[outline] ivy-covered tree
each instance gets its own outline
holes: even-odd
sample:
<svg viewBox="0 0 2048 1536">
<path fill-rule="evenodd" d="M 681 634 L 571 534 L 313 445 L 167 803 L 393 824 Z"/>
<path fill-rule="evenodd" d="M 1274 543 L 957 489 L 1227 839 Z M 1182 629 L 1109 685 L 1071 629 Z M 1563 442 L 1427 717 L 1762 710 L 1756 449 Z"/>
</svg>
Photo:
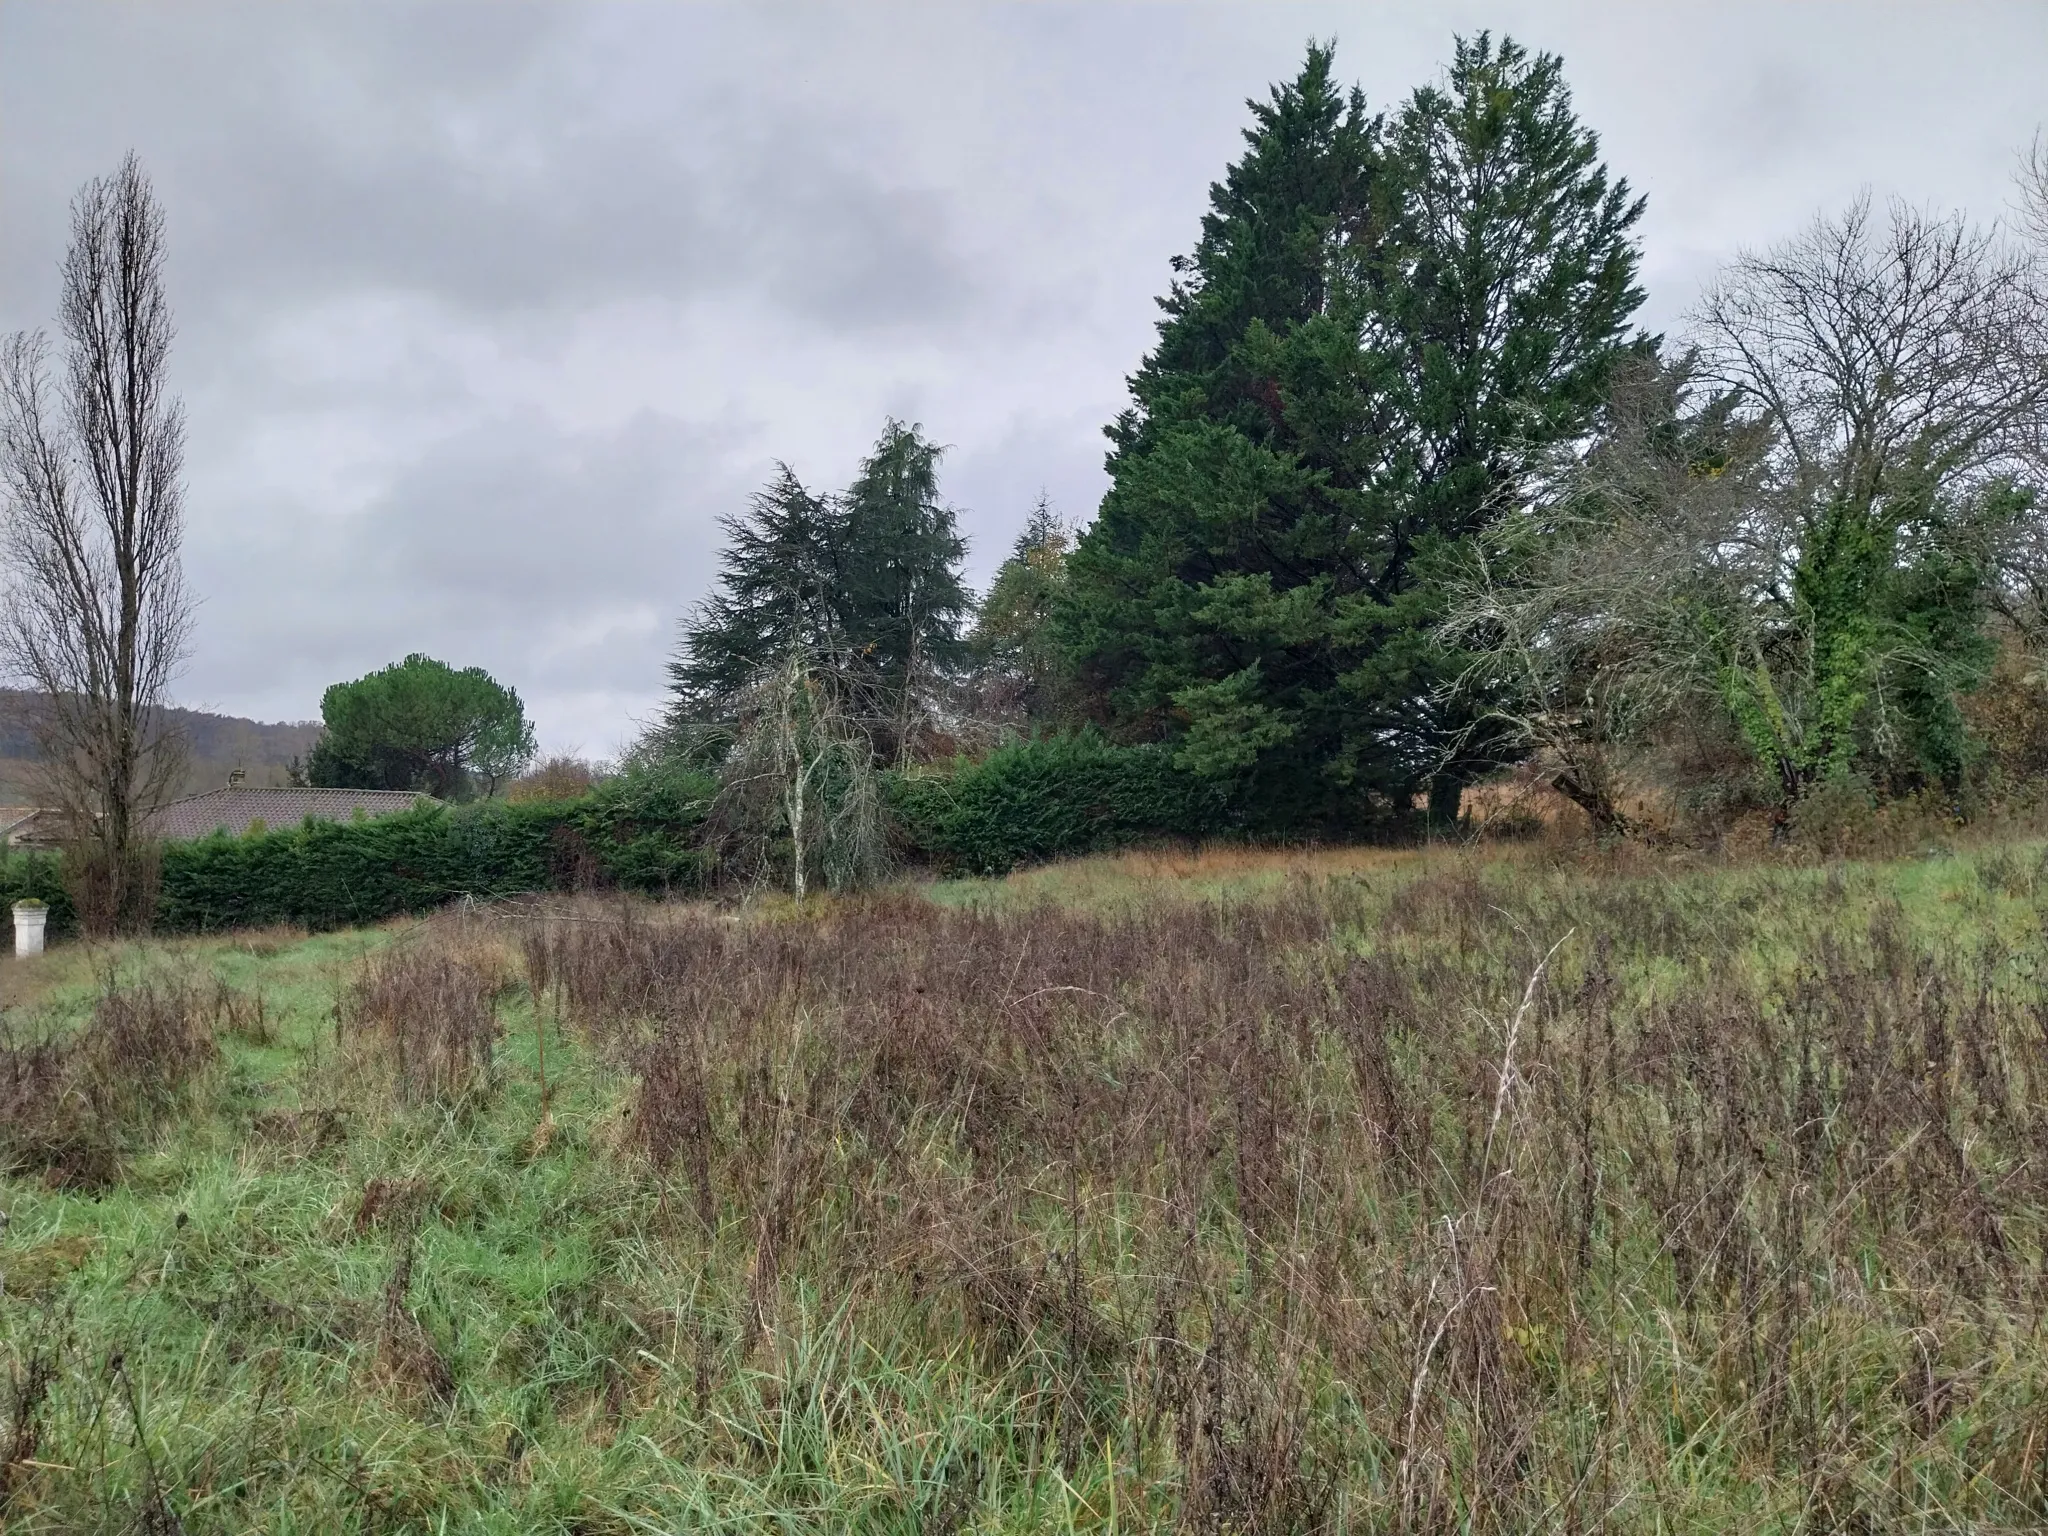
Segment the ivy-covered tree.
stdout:
<svg viewBox="0 0 2048 1536">
<path fill-rule="evenodd" d="M 2043 503 L 2039 446 L 2048 432 L 2048 288 L 2035 261 L 1958 218 L 1935 218 L 1899 205 L 1880 220 L 1864 199 L 1789 242 L 1733 263 L 1694 316 L 1705 367 L 1769 440 L 1759 490 L 1736 536 L 1700 549 L 1702 564 L 1743 563 L 1746 601 L 1716 618 L 1710 634 L 1714 690 L 1777 789 L 1782 814 L 1821 781 L 1850 774 L 1892 789 L 1959 784 L 1968 746 L 1958 699 L 1988 673 L 1994 651 L 1983 625 L 2005 552 L 2038 549 Z"/>
<path fill-rule="evenodd" d="M 1597 140 L 1574 119 L 1557 60 L 1483 37 L 1461 43 L 1443 86 L 1417 92 L 1390 128 L 1333 80 L 1331 49 L 1313 45 L 1300 75 L 1253 108 L 1245 155 L 1213 190 L 1201 240 L 1164 299 L 1159 343 L 1132 381 L 1133 404 L 1111 429 L 1111 490 L 1075 554 L 1059 632 L 1099 715 L 1127 734 L 1176 741 L 1182 763 L 1230 783 L 1254 818 L 1289 826 L 1351 824 L 1402 809 L 1425 783 L 1445 811 L 1487 747 L 1471 717 L 1443 705 L 1453 667 L 1436 633 L 1449 557 L 1556 444 L 1584 431 L 1627 344 L 1626 319 L 1640 301 L 1631 231 L 1641 207 L 1597 162 Z"/>
<path fill-rule="evenodd" d="M 520 773 L 535 755 L 535 735 L 516 691 L 498 683 L 482 668 L 457 669 L 418 653 L 359 679 L 330 686 L 322 696 L 324 732 L 310 754 L 305 775 L 313 786 L 418 791 L 444 799 L 467 799 L 479 792 L 488 796 Z"/>
<path fill-rule="evenodd" d="M 1711 761 L 1722 797 L 1740 801 L 1760 791 L 1786 833 L 1803 798 L 1825 784 L 1857 794 L 1961 790 L 1976 751 L 1964 705 L 1997 660 L 1989 616 L 2048 545 L 2038 445 L 2048 431 L 2048 289 L 2028 258 L 1962 221 L 1898 207 L 1880 221 L 1864 201 L 1774 248 L 1737 259 L 1710 289 L 1694 318 L 1695 349 L 1674 362 L 1631 366 L 1586 451 L 1573 454 L 1544 496 L 1495 520 L 1445 625 L 1468 662 L 1464 693 L 1606 831 L 1629 830 L 1616 796 L 1620 762 L 1664 763 L 1652 778 L 1697 790 L 1683 760 Z M 1756 779 L 1727 772 L 1747 751 Z"/>
</svg>

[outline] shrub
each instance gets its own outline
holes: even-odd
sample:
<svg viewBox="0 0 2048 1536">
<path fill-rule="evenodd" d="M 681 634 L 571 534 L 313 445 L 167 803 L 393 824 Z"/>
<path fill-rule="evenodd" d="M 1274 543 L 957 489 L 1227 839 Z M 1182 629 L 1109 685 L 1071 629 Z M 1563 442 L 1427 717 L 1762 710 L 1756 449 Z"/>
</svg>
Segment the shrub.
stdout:
<svg viewBox="0 0 2048 1536">
<path fill-rule="evenodd" d="M 712 857 L 698 845 L 697 835 L 719 787 L 711 773 L 670 766 L 638 768 L 603 782 L 571 807 L 561 830 L 553 834 L 559 862 L 572 853 L 588 859 L 590 879 L 575 879 L 575 872 L 557 867 L 556 886 L 576 889 L 608 887 L 655 895 L 700 887 L 711 874 Z"/>
<path fill-rule="evenodd" d="M 944 867 L 980 874 L 1001 874 L 1023 863 L 1114 848 L 1153 838 L 1215 835 L 1232 829 L 1227 799 L 1214 785 L 1175 765 L 1169 750 L 1152 745 L 1120 746 L 1089 730 L 1078 735 L 1011 741 L 979 761 L 957 760 L 949 772 L 906 775 L 894 781 L 892 799 L 902 835 L 912 851 Z"/>
<path fill-rule="evenodd" d="M 600 779 L 599 770 L 586 760 L 559 753 L 545 760 L 517 779 L 506 789 L 505 798 L 512 803 L 557 802 L 576 799 L 590 792 Z"/>
<path fill-rule="evenodd" d="M 119 1178 L 122 1154 L 129 1144 L 167 1119 L 183 1102 L 195 1081 L 219 1058 L 207 1010 L 189 986 L 155 977 L 124 989 L 107 976 L 84 1028 L 69 1032 L 47 1022 L 0 1021 L 0 1164 L 40 1171 L 53 1182 L 103 1189 Z"/>
<path fill-rule="evenodd" d="M 0 849 L 0 909 L 10 909 L 16 901 L 41 900 L 49 909 L 48 930 L 53 936 L 74 928 L 76 918 L 75 909 L 66 883 L 61 858 L 53 852 Z"/>
<path fill-rule="evenodd" d="M 2008 793 L 2023 791 L 2048 775 L 2048 678 L 2040 664 L 2016 642 L 2008 638 L 1986 680 L 1964 700 L 1964 712 L 1985 753 L 1982 768 L 1990 770 L 1994 789 Z"/>
<path fill-rule="evenodd" d="M 494 1010 L 502 979 L 469 959 L 437 949 L 402 949 L 386 955 L 370 966 L 349 992 L 349 1015 L 358 1033 L 375 1041 L 387 1058 L 399 1093 L 407 1102 L 453 1102 L 485 1093 L 494 1083 L 494 1045 L 501 1032 Z"/>
</svg>

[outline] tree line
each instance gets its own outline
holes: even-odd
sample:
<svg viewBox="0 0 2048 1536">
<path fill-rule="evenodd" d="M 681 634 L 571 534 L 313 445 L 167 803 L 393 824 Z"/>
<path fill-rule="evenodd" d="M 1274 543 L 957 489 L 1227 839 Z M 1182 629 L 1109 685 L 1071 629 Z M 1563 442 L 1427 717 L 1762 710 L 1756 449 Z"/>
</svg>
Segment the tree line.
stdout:
<svg viewBox="0 0 2048 1536">
<path fill-rule="evenodd" d="M 1338 82 L 1332 48 L 1313 44 L 1299 73 L 1250 105 L 1244 152 L 1213 187 L 1193 252 L 1174 261 L 1154 345 L 1131 378 L 1129 404 L 1107 428 L 1109 491 L 1078 533 L 1041 504 L 978 608 L 965 601 L 955 516 L 936 499 L 937 445 L 895 421 L 845 496 L 815 496 L 787 469 L 727 526 L 718 589 L 685 623 L 665 741 L 784 794 L 812 757 L 841 765 L 810 780 L 810 825 L 828 825 L 833 786 L 858 801 L 859 767 L 978 751 L 1000 733 L 1099 731 L 1114 741 L 1157 744 L 1221 794 L 1251 832 L 1353 836 L 1456 815 L 1468 785 L 1513 764 L 1533 768 L 1610 835 L 1642 832 L 1629 785 L 1767 807 L 1780 829 L 1817 793 L 1959 795 L 1983 749 L 1965 707 L 2004 653 L 2039 656 L 2044 630 L 2042 483 L 2048 416 L 2048 151 L 2023 167 L 2021 223 L 2005 231 L 1866 198 L 1726 267 L 1672 338 L 1639 327 L 1642 199 L 1606 165 L 1554 58 L 1486 34 L 1458 41 L 1444 75 L 1384 113 Z M 897 460 L 920 466 L 914 493 L 876 477 Z M 926 605 L 873 603 L 882 588 L 934 594 Z M 755 808 L 790 838 L 790 804 Z"/>
<path fill-rule="evenodd" d="M 2003 229 L 1866 198 L 1726 267 L 1670 338 L 1640 328 L 1643 200 L 1607 166 L 1554 57 L 1485 33 L 1458 41 L 1442 77 L 1376 112 L 1322 44 L 1260 101 L 1161 300 L 1157 334 L 1107 432 L 1109 491 L 1084 527 L 1040 502 L 985 595 L 969 591 L 958 512 L 939 493 L 943 448 L 917 424 L 890 420 L 844 491 L 808 487 L 788 465 L 727 519 L 714 590 L 685 620 L 662 721 L 630 756 L 634 773 L 712 775 L 704 837 L 733 873 L 850 885 L 889 860 L 891 783 L 1052 735 L 1145 750 L 1143 783 L 1163 772 L 1251 834 L 1363 836 L 1456 818 L 1469 785 L 1508 766 L 1531 768 L 1610 836 L 1642 833 L 1644 788 L 1769 812 L 1781 833 L 1818 799 L 1938 795 L 1961 809 L 1994 729 L 2025 736 L 2048 771 L 2048 520 L 2048 140 L 2021 166 L 2018 220 Z M 0 543 L 8 603 L 0 665 L 31 694 L 50 795 L 74 829 L 88 922 L 132 922 L 148 902 L 142 828 L 181 767 L 166 705 L 192 626 L 181 570 L 183 413 L 169 389 L 163 212 L 133 156 L 75 200 L 55 348 L 38 332 L 0 348 Z M 327 692 L 308 782 L 489 797 L 530 764 L 536 744 L 516 690 L 417 654 Z"/>
</svg>

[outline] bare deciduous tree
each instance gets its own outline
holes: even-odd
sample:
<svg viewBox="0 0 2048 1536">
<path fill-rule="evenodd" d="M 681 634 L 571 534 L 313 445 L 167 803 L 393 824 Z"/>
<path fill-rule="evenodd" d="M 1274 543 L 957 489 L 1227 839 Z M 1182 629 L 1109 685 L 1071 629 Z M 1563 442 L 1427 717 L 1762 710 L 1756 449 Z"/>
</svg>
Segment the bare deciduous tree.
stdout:
<svg viewBox="0 0 2048 1536">
<path fill-rule="evenodd" d="M 1593 451 L 1564 453 L 1533 502 L 1495 520 L 1452 589 L 1442 633 L 1470 662 L 1454 685 L 1487 702 L 1486 724 L 1533 763 L 1549 786 L 1581 808 L 1599 832 L 1627 835 L 1639 830 L 1622 802 L 1623 761 L 1658 725 L 1715 689 L 1723 615 L 1742 612 L 1768 563 L 1748 541 L 1745 523 L 1764 434 L 1731 420 L 1725 398 L 1697 399 L 1694 359 L 1667 365 L 1648 358 L 1621 369 Z"/>
<path fill-rule="evenodd" d="M 757 880 L 776 870 L 786 838 L 788 874 L 794 898 L 803 903 L 814 875 L 835 891 L 872 883 L 887 867 L 887 844 L 880 778 L 867 725 L 875 716 L 875 689 L 853 656 L 824 644 L 791 642 L 780 659 L 761 666 L 735 700 L 736 714 L 721 770 L 721 790 L 712 807 L 711 828 L 730 867 L 749 867 Z"/>
<path fill-rule="evenodd" d="M 2021 223 L 2043 249 L 2044 254 L 2048 254 L 2048 130 L 2037 134 L 2021 162 L 2017 178 L 2019 186 Z"/>
<path fill-rule="evenodd" d="M 65 345 L 59 381 L 49 380 L 49 345 L 41 334 L 16 334 L 0 349 L 0 485 L 4 485 L 7 620 L 0 632 L 0 661 L 35 698 L 34 726 L 49 800 L 66 818 L 77 856 L 82 917 L 101 928 L 143 918 L 139 860 L 144 819 L 168 795 L 182 769 L 182 745 L 166 719 L 167 690 L 185 655 L 191 608 L 181 579 L 183 413 L 166 380 L 173 328 L 164 282 L 165 220 L 150 185 L 132 154 L 112 176 L 89 182 L 72 205 L 72 242 L 62 269 L 60 325 Z"/>
<path fill-rule="evenodd" d="M 2028 649 L 2038 658 L 2048 657 L 2048 520 L 2034 517 L 2016 528 L 2004 552 L 2002 579 L 1995 595 L 2001 612 Z M 2020 197 L 2018 212 L 2020 229 L 2032 239 L 2034 257 L 2048 286 L 2048 132 L 2038 133 L 2022 159 L 2017 178 Z"/>
<path fill-rule="evenodd" d="M 2048 310 L 2037 263 L 1958 217 L 1936 218 L 1899 204 L 1878 224 L 1866 196 L 1837 218 L 1819 218 L 1804 234 L 1768 252 L 1747 254 L 1735 261 L 1696 309 L 1695 329 L 1706 376 L 1741 394 L 1750 411 L 1774 428 L 1781 459 L 1780 490 L 1808 530 L 1830 502 L 1849 501 L 1866 508 L 1902 496 L 2038 466 L 2048 388 Z"/>
<path fill-rule="evenodd" d="M 1706 387 L 1707 404 L 1618 395 L 1600 443 L 1557 473 L 1550 494 L 1497 520 L 1489 553 L 1455 600 L 1448 633 L 1476 659 L 1464 686 L 1499 689 L 1499 719 L 1553 772 L 1555 784 L 1606 827 L 1626 827 L 1613 799 L 1611 751 L 1658 717 L 1718 710 L 1741 734 L 1786 811 L 1813 784 L 1864 757 L 1902 765 L 1954 750 L 1962 728 L 1952 698 L 1968 681 L 1968 636 L 1988 598 L 2039 588 L 2044 441 L 2048 432 L 2048 288 L 2036 255 L 1954 219 L 1896 206 L 1882 219 L 1862 200 L 1781 246 L 1737 260 L 1695 312 L 1696 354 L 1677 373 Z"/>
</svg>

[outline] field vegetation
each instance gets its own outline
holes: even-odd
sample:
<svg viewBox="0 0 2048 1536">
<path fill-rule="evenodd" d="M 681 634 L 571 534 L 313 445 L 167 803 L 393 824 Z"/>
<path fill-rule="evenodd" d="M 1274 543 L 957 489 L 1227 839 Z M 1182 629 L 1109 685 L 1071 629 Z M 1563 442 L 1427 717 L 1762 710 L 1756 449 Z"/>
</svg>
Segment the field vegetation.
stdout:
<svg viewBox="0 0 2048 1536">
<path fill-rule="evenodd" d="M 739 908 L 558 897 L 313 938 L 292 930 L 58 951 L 36 972 L 8 964 L 0 1071 L 0 1517 L 11 1530 L 1523 1531 L 2026 1530 L 2047 1521 L 2048 1001 L 2041 975 L 2048 878 L 2031 843 L 1893 862 L 1706 866 L 1521 848 L 1123 855 L 1012 876 Z"/>
<path fill-rule="evenodd" d="M 75 202 L 56 342 L 0 340 L 0 643 L 62 850 L 0 852 L 0 900 L 45 903 L 58 949 L 0 969 L 0 1519 L 8 1532 L 1501 1532 L 2037 1531 L 2048 1527 L 2048 863 L 2037 837 L 2048 729 L 2048 148 L 2026 162 L 2015 226 L 1860 200 L 1724 268 L 1669 340 L 1640 332 L 1643 205 L 1575 108 L 1559 59 L 1481 31 L 1408 96 L 1370 106 L 1322 45 L 1255 103 L 1110 431 L 1109 490 L 1084 527 L 1041 502 L 980 596 L 934 432 L 892 418 L 839 491 L 786 466 L 726 517 L 714 581 L 684 620 L 664 711 L 615 764 L 545 763 L 516 688 L 420 654 L 329 690 L 297 780 L 483 802 L 155 845 L 151 817 L 190 766 L 169 695 L 195 616 L 181 579 L 183 411 L 170 391 L 165 213 L 133 155 Z"/>
</svg>

